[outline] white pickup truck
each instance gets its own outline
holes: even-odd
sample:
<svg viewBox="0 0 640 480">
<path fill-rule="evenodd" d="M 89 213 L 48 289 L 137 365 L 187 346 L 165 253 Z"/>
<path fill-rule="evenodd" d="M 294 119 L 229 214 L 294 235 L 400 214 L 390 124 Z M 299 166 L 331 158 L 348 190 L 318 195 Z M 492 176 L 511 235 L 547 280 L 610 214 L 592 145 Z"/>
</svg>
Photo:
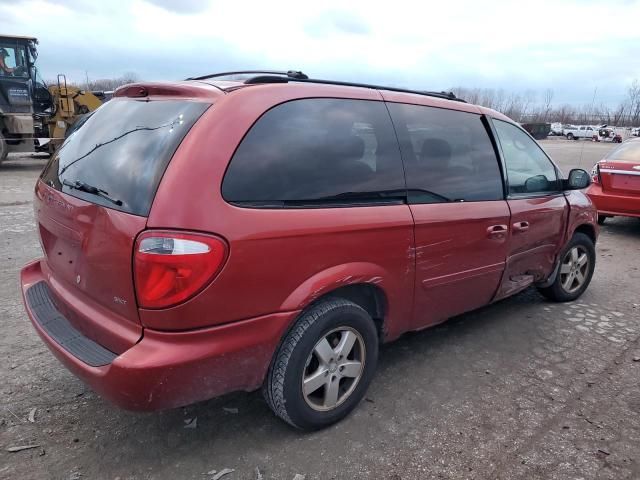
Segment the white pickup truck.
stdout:
<svg viewBox="0 0 640 480">
<path fill-rule="evenodd" d="M 563 134 L 567 139 L 572 140 L 577 140 L 581 138 L 585 138 L 591 140 L 594 134 L 597 135 L 598 129 L 597 127 L 587 126 L 568 126 L 563 129 Z"/>
</svg>

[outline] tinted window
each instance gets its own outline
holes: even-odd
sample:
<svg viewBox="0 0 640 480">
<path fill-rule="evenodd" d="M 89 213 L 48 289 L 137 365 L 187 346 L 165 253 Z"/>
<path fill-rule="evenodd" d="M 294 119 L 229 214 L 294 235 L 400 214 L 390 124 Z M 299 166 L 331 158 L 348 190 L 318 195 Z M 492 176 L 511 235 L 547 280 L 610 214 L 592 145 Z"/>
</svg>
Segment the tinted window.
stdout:
<svg viewBox="0 0 640 480">
<path fill-rule="evenodd" d="M 523 130 L 512 124 L 498 120 L 493 120 L 501 146 L 506 166 L 509 189 L 509 194 L 524 194 L 550 192 L 559 191 L 559 186 L 556 170 L 552 163 L 536 142 L 529 137 Z"/>
<path fill-rule="evenodd" d="M 502 180 L 496 155 L 490 139 L 479 115 L 430 107 L 402 104 L 388 104 L 400 140 L 407 177 L 407 186 L 410 191 L 410 200 L 414 203 L 429 203 L 444 202 L 453 200 L 480 201 L 498 200 L 503 198 Z"/>
<path fill-rule="evenodd" d="M 76 130 L 64 142 L 43 173 L 42 180 L 51 186 L 66 193 L 84 200 L 138 215 L 147 215 L 160 180 L 174 152 L 193 124 L 209 105 L 204 103 L 185 101 L 154 101 L 112 100 L 98 109 Z M 81 182 L 104 191 L 102 196 L 83 191 L 72 187 L 76 182 Z"/>
<path fill-rule="evenodd" d="M 403 172 L 398 146 L 387 110 L 382 102 L 355 100 L 325 99 L 303 99 L 282 104 L 265 113 L 247 133 L 231 161 L 223 182 L 222 191 L 224 198 L 231 202 L 254 202 L 256 206 L 280 206 L 306 200 L 321 202 L 340 195 L 347 196 L 356 192 L 378 192 L 405 188 Z"/>
</svg>

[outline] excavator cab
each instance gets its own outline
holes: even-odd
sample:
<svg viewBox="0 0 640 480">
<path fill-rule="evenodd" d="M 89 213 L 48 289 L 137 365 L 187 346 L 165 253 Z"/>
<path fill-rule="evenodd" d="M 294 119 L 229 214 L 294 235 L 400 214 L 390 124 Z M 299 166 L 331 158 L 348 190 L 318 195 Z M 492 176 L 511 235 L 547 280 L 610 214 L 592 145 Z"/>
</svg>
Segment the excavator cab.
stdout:
<svg viewBox="0 0 640 480">
<path fill-rule="evenodd" d="M 35 81 L 36 73 L 35 63 L 37 56 L 37 45 L 38 41 L 35 37 L 13 36 L 6 36 L 0 35 L 0 163 L 4 160 L 10 151 L 27 152 L 33 151 L 34 143 L 34 131 L 37 127 L 35 115 L 44 112 L 52 107 L 51 95 L 43 92 L 47 88 Z"/>
</svg>

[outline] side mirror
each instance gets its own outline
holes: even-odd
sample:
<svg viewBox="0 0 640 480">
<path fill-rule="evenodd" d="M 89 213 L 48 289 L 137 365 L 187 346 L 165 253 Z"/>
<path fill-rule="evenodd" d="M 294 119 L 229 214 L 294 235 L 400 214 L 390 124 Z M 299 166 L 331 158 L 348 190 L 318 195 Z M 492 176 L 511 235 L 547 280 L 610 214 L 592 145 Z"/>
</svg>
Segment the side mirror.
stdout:
<svg viewBox="0 0 640 480">
<path fill-rule="evenodd" d="M 580 190 L 588 187 L 591 183 L 591 178 L 588 172 L 582 169 L 572 169 L 569 173 L 568 179 L 563 181 L 565 190 Z"/>
<path fill-rule="evenodd" d="M 549 181 L 545 175 L 537 175 L 532 177 L 527 178 L 525 182 L 525 190 L 527 193 L 538 192 L 544 192 L 548 190 L 549 185 Z"/>
</svg>

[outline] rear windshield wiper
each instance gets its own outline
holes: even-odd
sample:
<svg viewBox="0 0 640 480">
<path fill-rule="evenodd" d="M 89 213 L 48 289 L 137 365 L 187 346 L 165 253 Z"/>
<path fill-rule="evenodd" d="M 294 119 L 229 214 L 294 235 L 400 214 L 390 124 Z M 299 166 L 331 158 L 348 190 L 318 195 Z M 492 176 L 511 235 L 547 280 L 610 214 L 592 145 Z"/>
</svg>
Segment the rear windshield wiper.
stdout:
<svg viewBox="0 0 640 480">
<path fill-rule="evenodd" d="M 62 184 L 70 188 L 87 193 L 98 196 L 107 200 L 120 207 L 123 203 L 121 200 L 115 199 L 109 196 L 109 193 L 99 188 L 81 181 L 69 181 L 64 178 Z"/>
</svg>

